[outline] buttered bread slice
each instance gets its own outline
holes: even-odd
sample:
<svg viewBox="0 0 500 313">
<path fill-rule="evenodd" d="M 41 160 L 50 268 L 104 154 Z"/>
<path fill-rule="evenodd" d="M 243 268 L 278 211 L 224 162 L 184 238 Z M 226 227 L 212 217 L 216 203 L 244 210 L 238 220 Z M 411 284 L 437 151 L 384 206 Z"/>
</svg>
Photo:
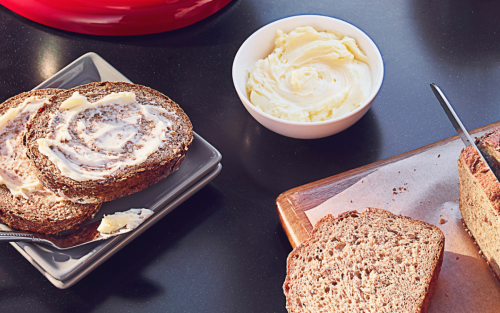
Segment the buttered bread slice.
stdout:
<svg viewBox="0 0 500 313">
<path fill-rule="evenodd" d="M 36 170 L 27 157 L 26 152 L 27 148 L 23 144 L 23 137 L 27 125 L 35 114 L 48 100 L 52 96 L 62 91 L 57 89 L 45 89 L 23 93 L 10 99 L 0 105 L 0 223 L 4 223 L 15 229 L 24 230 L 47 234 L 52 234 L 77 227 L 92 218 L 100 207 L 100 203 L 82 205 L 65 200 L 43 186 L 36 176 Z"/>
<path fill-rule="evenodd" d="M 192 125 L 188 117 L 178 105 L 160 92 L 144 86 L 120 82 L 103 82 L 84 85 L 60 93 L 53 98 L 51 102 L 43 107 L 33 120 L 25 137 L 28 154 L 37 170 L 37 175 L 44 185 L 58 195 L 72 201 L 82 203 L 91 203 L 109 201 L 137 192 L 163 179 L 179 168 L 193 139 Z"/>
<path fill-rule="evenodd" d="M 369 208 L 361 213 L 354 211 L 343 213 L 336 218 L 331 215 L 322 218 L 315 226 L 310 238 L 293 250 L 287 261 L 287 276 L 283 287 L 286 298 L 286 307 L 289 312 L 387 312 L 426 313 L 442 265 L 445 239 L 443 233 L 435 226 L 403 216 L 393 214 L 385 210 Z"/>
</svg>

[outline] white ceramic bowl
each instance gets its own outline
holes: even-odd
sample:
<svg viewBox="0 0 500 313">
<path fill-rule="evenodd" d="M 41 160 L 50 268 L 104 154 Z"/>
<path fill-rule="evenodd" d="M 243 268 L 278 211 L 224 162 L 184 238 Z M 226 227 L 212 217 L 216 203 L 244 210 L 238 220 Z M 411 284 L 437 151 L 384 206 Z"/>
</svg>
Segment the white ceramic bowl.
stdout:
<svg viewBox="0 0 500 313">
<path fill-rule="evenodd" d="M 360 29 L 349 23 L 332 17 L 316 15 L 300 15 L 286 18 L 273 22 L 261 28 L 254 33 L 242 44 L 235 57 L 232 70 L 233 81 L 237 92 L 246 109 L 257 121 L 267 128 L 279 134 L 294 138 L 307 139 L 320 138 L 332 135 L 344 130 L 352 125 L 357 121 L 367 112 L 381 87 L 384 75 L 384 68 L 382 56 L 375 43 Z M 343 116 L 326 121 L 318 122 L 298 122 L 283 120 L 270 115 L 259 110 L 250 102 L 246 90 L 246 85 L 249 71 L 259 59 L 264 59 L 275 49 L 276 30 L 281 28 L 286 34 L 301 26 L 310 26 L 319 31 L 332 30 L 355 39 L 358 45 L 367 56 L 372 78 L 372 91 L 367 101 L 355 110 Z"/>
</svg>

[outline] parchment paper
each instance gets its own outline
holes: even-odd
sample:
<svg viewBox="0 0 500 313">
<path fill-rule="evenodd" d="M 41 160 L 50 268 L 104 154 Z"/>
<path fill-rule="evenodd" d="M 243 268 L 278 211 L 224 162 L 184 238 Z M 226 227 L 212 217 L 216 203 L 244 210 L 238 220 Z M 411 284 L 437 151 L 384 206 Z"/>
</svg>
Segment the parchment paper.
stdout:
<svg viewBox="0 0 500 313">
<path fill-rule="evenodd" d="M 460 139 L 442 146 L 435 147 L 425 152 L 386 166 L 367 176 L 346 190 L 315 208 L 305 212 L 313 226 L 322 217 L 328 214 L 337 215 L 346 211 L 356 210 L 360 213 L 366 207 L 382 208 L 396 214 L 400 214 L 424 221 L 437 226 L 445 233 L 445 250 L 442 268 L 428 312 L 500 312 L 500 284 L 479 252 L 477 247 L 464 229 L 458 203 L 459 194 L 457 161 L 461 150 L 464 146 Z M 444 218 L 444 224 L 439 222 Z"/>
</svg>

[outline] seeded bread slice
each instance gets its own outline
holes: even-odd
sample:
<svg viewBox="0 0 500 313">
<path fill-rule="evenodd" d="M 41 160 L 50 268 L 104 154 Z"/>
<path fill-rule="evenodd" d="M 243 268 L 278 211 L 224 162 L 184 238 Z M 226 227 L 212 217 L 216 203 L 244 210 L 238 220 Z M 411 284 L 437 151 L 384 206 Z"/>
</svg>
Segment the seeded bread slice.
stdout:
<svg viewBox="0 0 500 313">
<path fill-rule="evenodd" d="M 350 211 L 342 214 L 336 218 L 331 215 L 322 218 L 315 226 L 310 238 L 293 250 L 287 260 L 287 276 L 283 287 L 286 298 L 286 309 L 290 312 L 426 312 L 442 265 L 444 246 L 444 235 L 437 227 L 408 217 L 398 216 L 381 209 L 368 208 L 363 212 Z"/>
<path fill-rule="evenodd" d="M 500 185 L 492 172 L 488 169 L 476 151 L 472 146 L 468 146 L 467 148 L 463 149 L 458 160 L 459 182 L 459 205 L 463 220 L 466 226 L 475 240 L 486 260 L 499 280 L 500 277 Z M 481 137 L 476 143 L 482 151 L 483 155 L 488 155 L 496 167 L 500 159 L 499 153 L 500 145 L 500 128 L 488 133 Z"/>
<path fill-rule="evenodd" d="M 38 176 L 44 185 L 55 193 L 72 201 L 82 203 L 88 203 L 110 201 L 142 190 L 156 183 L 178 169 L 193 139 L 192 125 L 188 117 L 180 107 L 165 95 L 148 87 L 121 82 L 101 82 L 80 86 L 60 93 L 36 115 L 25 137 L 25 144 L 28 148 L 28 156 L 32 161 L 37 170 Z M 157 106 L 175 114 L 175 118 L 172 122 L 171 136 L 166 144 L 149 155 L 145 161 L 137 165 L 124 167 L 103 179 L 95 180 L 78 181 L 61 174 L 59 168 L 45 155 L 39 152 L 37 140 L 53 136 L 53 130 L 48 126 L 51 119 L 57 113 L 63 102 L 72 96 L 74 92 L 78 92 L 91 102 L 95 102 L 114 92 L 134 92 L 138 103 L 143 104 Z"/>
<path fill-rule="evenodd" d="M 87 221 L 92 219 L 101 206 L 101 203 L 84 205 L 66 201 L 51 201 L 42 197 L 30 197 L 26 198 L 20 195 L 14 196 L 6 186 L 2 184 L 0 186 L 0 223 L 4 223 L 15 229 L 47 234 L 54 234 L 66 230 L 76 228 Z M 24 100 L 30 97 L 50 98 L 52 96 L 64 90 L 54 89 L 46 89 L 22 93 L 0 104 L 0 116 L 11 108 L 15 108 L 22 104 Z M 21 151 L 14 151 L 17 154 L 16 159 L 26 165 L 19 168 L 19 171 L 35 171 L 25 154 L 26 150 L 20 141 Z M 22 131 L 26 127 L 21 124 L 16 129 Z M 22 140 L 21 136 L 18 140 Z"/>
</svg>

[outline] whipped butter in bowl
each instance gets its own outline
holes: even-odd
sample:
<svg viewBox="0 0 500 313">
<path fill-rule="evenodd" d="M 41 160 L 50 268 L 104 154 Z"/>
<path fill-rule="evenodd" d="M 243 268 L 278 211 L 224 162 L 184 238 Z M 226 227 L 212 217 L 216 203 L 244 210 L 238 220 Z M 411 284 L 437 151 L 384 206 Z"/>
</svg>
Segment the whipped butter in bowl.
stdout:
<svg viewBox="0 0 500 313">
<path fill-rule="evenodd" d="M 237 92 L 246 109 L 257 121 L 270 130 L 289 137 L 306 139 L 326 137 L 344 130 L 360 119 L 369 109 L 382 84 L 384 73 L 383 61 L 379 50 L 372 40 L 358 28 L 344 21 L 325 16 L 309 15 L 301 15 L 279 20 L 265 26 L 257 31 L 244 42 L 235 57 L 233 65 L 233 81 Z"/>
<path fill-rule="evenodd" d="M 366 56 L 359 48 L 353 38 L 329 31 L 319 32 L 311 27 L 299 27 L 293 31 L 287 34 L 278 29 L 275 42 L 276 48 L 266 59 L 258 60 L 250 72 L 247 84 L 247 90 L 251 103 L 264 112 L 281 119 L 300 122 L 314 122 L 323 121 L 342 116 L 353 111 L 368 99 L 371 91 L 371 75 Z"/>
</svg>

